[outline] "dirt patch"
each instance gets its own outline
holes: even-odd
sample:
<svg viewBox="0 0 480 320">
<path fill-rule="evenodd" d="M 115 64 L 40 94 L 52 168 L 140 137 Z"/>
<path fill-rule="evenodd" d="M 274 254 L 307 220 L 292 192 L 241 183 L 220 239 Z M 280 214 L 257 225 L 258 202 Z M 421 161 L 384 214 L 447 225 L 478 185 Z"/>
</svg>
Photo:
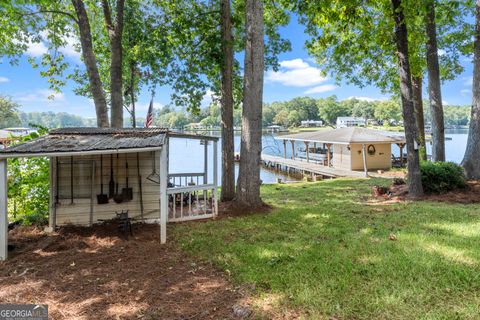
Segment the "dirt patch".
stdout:
<svg viewBox="0 0 480 320">
<path fill-rule="evenodd" d="M 431 201 L 466 204 L 480 203 L 480 181 L 467 181 L 467 186 L 463 189 L 458 189 L 442 194 L 426 194 L 418 200 Z M 375 202 L 376 204 L 380 203 L 383 204 L 403 202 L 412 200 L 408 198 L 408 185 L 393 185 L 388 188 L 388 192 L 378 196 L 374 196 Z"/>
<path fill-rule="evenodd" d="M 244 206 L 234 201 L 228 201 L 226 202 L 219 202 L 219 218 L 235 217 L 247 215 L 254 213 L 258 214 L 267 213 L 271 212 L 272 208 L 273 207 L 263 202 L 262 204 L 256 207 Z"/>
<path fill-rule="evenodd" d="M 235 317 L 232 306 L 245 304 L 244 296 L 228 282 L 224 274 L 207 264 L 194 261 L 180 252 L 171 241 L 165 245 L 159 244 L 159 229 L 157 225 L 134 224 L 134 236 L 127 241 L 120 238 L 116 225 L 96 226 L 91 228 L 69 227 L 63 228 L 48 236 L 39 229 L 19 227 L 10 232 L 9 241 L 16 246 L 6 262 L 0 262 L 0 303 L 48 303 L 51 319 L 230 319 Z"/>
</svg>

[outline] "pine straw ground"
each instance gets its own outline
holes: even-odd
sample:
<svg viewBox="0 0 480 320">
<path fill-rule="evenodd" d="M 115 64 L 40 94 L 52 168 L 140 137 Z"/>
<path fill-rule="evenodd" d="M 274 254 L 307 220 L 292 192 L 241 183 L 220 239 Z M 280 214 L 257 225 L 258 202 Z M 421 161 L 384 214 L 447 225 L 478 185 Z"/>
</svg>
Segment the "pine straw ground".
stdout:
<svg viewBox="0 0 480 320">
<path fill-rule="evenodd" d="M 97 226 L 93 228 L 63 228 L 58 232 L 48 236 L 38 229 L 20 227 L 10 232 L 10 243 L 14 243 L 16 247 L 9 260 L 0 264 L 0 303 L 42 303 L 49 304 L 50 319 L 228 319 L 233 317 L 232 306 L 237 303 L 242 303 L 242 295 L 229 284 L 224 275 L 208 264 L 196 263 L 177 250 L 171 241 L 166 245 L 159 245 L 159 227 L 152 225 L 135 225 L 134 230 L 134 237 L 127 241 L 119 238 L 116 226 Z"/>
</svg>

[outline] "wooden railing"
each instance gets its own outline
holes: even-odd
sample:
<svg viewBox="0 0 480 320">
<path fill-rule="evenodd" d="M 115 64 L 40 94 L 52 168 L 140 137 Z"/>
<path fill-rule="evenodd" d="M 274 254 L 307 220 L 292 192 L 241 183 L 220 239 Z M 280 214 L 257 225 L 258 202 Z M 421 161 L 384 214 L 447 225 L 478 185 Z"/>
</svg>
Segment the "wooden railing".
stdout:
<svg viewBox="0 0 480 320">
<path fill-rule="evenodd" d="M 176 173 L 174 174 L 169 174 L 169 185 L 167 189 L 168 201 L 168 221 L 175 222 L 211 218 L 217 216 L 218 212 L 217 184 L 208 184 L 202 183 L 206 180 L 204 173 Z"/>
</svg>

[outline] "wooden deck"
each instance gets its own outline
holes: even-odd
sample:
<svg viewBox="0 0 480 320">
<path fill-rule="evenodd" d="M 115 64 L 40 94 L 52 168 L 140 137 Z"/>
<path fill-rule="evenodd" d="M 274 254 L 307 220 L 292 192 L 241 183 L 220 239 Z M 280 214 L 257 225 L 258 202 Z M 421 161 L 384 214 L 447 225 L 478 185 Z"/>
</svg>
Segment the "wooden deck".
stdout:
<svg viewBox="0 0 480 320">
<path fill-rule="evenodd" d="M 365 177 L 365 173 L 360 171 L 354 171 L 350 170 L 340 169 L 329 167 L 313 162 L 307 162 L 306 160 L 294 159 L 287 159 L 282 157 L 263 154 L 261 156 L 263 164 L 267 167 L 275 169 L 279 169 L 281 168 L 287 171 L 290 169 L 305 173 L 309 173 L 315 175 L 330 177 L 334 178 L 337 177 L 357 177 L 355 178 Z"/>
</svg>

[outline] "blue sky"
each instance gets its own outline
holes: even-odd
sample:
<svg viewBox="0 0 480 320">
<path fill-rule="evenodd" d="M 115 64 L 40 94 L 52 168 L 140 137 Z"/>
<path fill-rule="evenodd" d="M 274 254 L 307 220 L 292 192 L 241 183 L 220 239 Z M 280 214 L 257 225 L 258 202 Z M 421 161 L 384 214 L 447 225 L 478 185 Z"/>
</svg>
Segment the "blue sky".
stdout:
<svg viewBox="0 0 480 320">
<path fill-rule="evenodd" d="M 310 96 L 316 98 L 325 97 L 334 94 L 341 100 L 353 97 L 364 99 L 383 99 L 388 98 L 375 87 L 360 88 L 343 83 L 336 85 L 332 79 L 320 76 L 319 68 L 309 56 L 304 44 L 308 37 L 304 32 L 303 26 L 299 25 L 296 18 L 292 17 L 291 24 L 281 29 L 282 36 L 290 40 L 292 45 L 292 51 L 279 55 L 280 67 L 279 72 L 267 71 L 265 75 L 264 101 L 269 102 L 287 100 L 297 96 Z M 77 96 L 73 93 L 74 84 L 70 82 L 63 88 L 62 93 L 54 95 L 55 99 L 51 100 L 47 98 L 53 93 L 48 89 L 48 81 L 39 75 L 39 69 L 33 69 L 27 61 L 27 57 L 38 57 L 47 50 L 43 44 L 36 44 L 31 46 L 18 65 L 11 66 L 6 58 L 1 59 L 0 70 L 0 94 L 11 96 L 17 102 L 21 105 L 21 111 L 29 112 L 34 111 L 43 111 L 66 112 L 87 117 L 95 117 L 93 102 L 83 97 Z M 466 70 L 454 80 L 443 84 L 442 92 L 444 103 L 452 105 L 471 105 L 471 93 L 472 65 L 470 59 L 465 58 L 461 61 Z M 159 107 L 169 103 L 171 90 L 167 87 L 157 89 L 154 106 Z M 80 54 L 75 51 L 72 46 L 73 41 L 69 41 L 70 45 L 62 50 L 66 57 L 72 64 L 82 65 Z M 138 117 L 146 113 L 150 97 L 148 92 L 144 91 L 140 95 L 138 105 Z M 208 104 L 209 94 L 204 98 L 204 104 Z M 424 98 L 428 94 L 424 92 Z"/>
</svg>

